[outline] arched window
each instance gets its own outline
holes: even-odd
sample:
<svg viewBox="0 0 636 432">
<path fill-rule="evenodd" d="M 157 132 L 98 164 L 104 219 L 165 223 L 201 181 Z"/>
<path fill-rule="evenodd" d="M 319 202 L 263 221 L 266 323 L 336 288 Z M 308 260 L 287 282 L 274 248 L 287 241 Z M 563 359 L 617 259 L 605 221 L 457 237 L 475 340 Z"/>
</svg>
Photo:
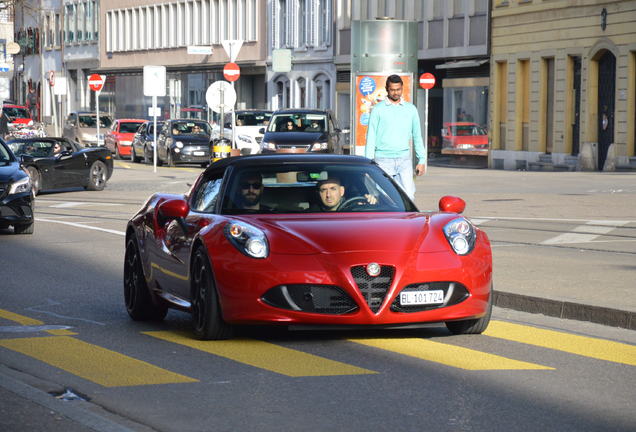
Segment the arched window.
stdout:
<svg viewBox="0 0 636 432">
<path fill-rule="evenodd" d="M 297 81 L 298 95 L 297 99 L 298 107 L 301 108 L 305 108 L 306 106 L 306 100 L 307 94 L 306 87 L 307 89 L 306 80 L 303 78 L 299 78 Z"/>
<path fill-rule="evenodd" d="M 273 81 L 275 86 L 275 94 L 272 100 L 272 108 L 276 110 L 277 109 L 287 108 L 290 107 L 290 83 L 286 76 L 280 76 L 276 77 Z"/>
<path fill-rule="evenodd" d="M 313 80 L 315 107 L 318 109 L 330 109 L 331 107 L 330 95 L 331 95 L 330 83 L 330 79 L 326 75 L 321 73 L 316 76 Z"/>
</svg>

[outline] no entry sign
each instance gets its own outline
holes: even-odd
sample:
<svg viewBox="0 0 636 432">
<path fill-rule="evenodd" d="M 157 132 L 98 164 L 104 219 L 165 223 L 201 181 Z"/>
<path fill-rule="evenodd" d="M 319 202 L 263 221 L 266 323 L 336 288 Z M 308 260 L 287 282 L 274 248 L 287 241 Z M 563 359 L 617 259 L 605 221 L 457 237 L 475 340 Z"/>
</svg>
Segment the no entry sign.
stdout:
<svg viewBox="0 0 636 432">
<path fill-rule="evenodd" d="M 240 75 L 240 69 L 238 65 L 235 63 L 231 62 L 226 64 L 223 71 L 224 77 L 227 81 L 232 82 L 236 81 L 239 79 Z"/>
<path fill-rule="evenodd" d="M 88 85 L 89 83 L 89 88 L 94 91 L 101 91 L 103 87 L 105 79 L 105 76 L 100 75 L 96 74 L 93 74 L 89 76 Z"/>
<path fill-rule="evenodd" d="M 419 80 L 420 86 L 424 89 L 430 89 L 434 87 L 435 83 L 435 78 L 433 74 L 429 73 L 424 73 L 420 76 Z"/>
</svg>

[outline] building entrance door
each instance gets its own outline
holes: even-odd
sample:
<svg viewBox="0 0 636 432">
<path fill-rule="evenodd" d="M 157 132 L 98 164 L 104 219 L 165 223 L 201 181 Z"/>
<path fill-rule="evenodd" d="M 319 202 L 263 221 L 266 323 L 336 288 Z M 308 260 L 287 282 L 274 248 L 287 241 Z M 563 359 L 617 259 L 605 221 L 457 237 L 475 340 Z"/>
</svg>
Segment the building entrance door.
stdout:
<svg viewBox="0 0 636 432">
<path fill-rule="evenodd" d="M 606 51 L 599 60 L 598 93 L 599 112 L 598 119 L 598 169 L 602 171 L 606 160 L 608 151 L 610 144 L 614 142 L 614 121 L 615 99 L 615 80 L 616 58 L 610 51 Z"/>
</svg>

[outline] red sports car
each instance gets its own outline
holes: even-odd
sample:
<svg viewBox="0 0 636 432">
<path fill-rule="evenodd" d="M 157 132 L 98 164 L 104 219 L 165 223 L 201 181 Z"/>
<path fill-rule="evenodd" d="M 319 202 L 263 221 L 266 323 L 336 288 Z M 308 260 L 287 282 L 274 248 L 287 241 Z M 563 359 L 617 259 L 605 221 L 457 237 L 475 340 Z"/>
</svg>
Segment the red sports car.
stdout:
<svg viewBox="0 0 636 432">
<path fill-rule="evenodd" d="M 443 145 L 443 150 L 461 150 L 472 151 L 479 150 L 486 151 L 489 146 L 489 140 L 486 130 L 477 124 L 470 122 L 456 122 L 454 123 L 444 123 L 444 128 L 442 129 Z"/>
<path fill-rule="evenodd" d="M 131 147 L 134 136 L 138 129 L 147 120 L 139 119 L 116 119 L 113 123 L 111 127 L 105 135 L 104 138 L 104 145 L 114 153 L 119 160 L 124 156 L 129 157 L 131 153 Z"/>
<path fill-rule="evenodd" d="M 439 211 L 419 211 L 399 187 L 373 161 L 358 156 L 273 154 L 225 158 L 209 166 L 185 195 L 154 194 L 127 224 L 124 272 L 124 296 L 128 314 L 135 320 L 163 320 L 169 307 L 191 312 L 195 336 L 202 339 L 229 339 L 235 324 L 324 325 L 396 327 L 422 323 L 443 323 L 455 334 L 482 333 L 489 323 L 492 305 L 492 256 L 488 236 L 460 214 L 466 205 L 460 198 L 447 196 L 439 201 Z"/>
</svg>

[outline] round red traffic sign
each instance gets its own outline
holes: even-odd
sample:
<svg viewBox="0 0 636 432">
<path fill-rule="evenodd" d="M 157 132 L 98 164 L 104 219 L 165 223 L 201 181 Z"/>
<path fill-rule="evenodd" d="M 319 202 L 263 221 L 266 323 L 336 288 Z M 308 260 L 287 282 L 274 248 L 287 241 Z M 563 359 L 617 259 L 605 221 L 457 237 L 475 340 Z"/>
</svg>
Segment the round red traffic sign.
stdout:
<svg viewBox="0 0 636 432">
<path fill-rule="evenodd" d="M 435 83 L 435 78 L 433 74 L 429 73 L 424 73 L 420 76 L 419 80 L 420 86 L 424 89 L 430 89 L 434 87 Z"/>
<path fill-rule="evenodd" d="M 225 79 L 228 81 L 232 82 L 237 81 L 240 76 L 240 69 L 238 65 L 235 63 L 231 62 L 226 64 L 223 70 L 223 74 Z"/>
<path fill-rule="evenodd" d="M 93 74 L 89 76 L 88 85 L 89 83 L 89 88 L 94 91 L 100 91 L 102 88 L 104 84 L 104 77 L 99 75 L 100 74 Z"/>
</svg>

